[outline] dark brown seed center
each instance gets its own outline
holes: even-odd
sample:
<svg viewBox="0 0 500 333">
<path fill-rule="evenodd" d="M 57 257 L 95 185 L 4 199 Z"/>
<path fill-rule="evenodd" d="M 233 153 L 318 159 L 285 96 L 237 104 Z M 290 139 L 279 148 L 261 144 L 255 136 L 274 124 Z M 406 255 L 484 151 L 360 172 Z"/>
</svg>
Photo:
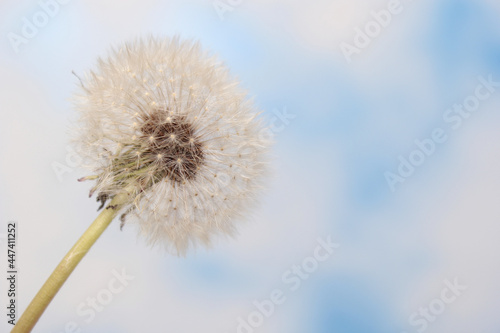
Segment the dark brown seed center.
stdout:
<svg viewBox="0 0 500 333">
<path fill-rule="evenodd" d="M 141 131 L 143 140 L 147 142 L 147 147 L 145 152 L 161 166 L 161 172 L 165 172 L 165 176 L 177 182 L 194 179 L 204 160 L 203 146 L 196 134 L 193 125 L 182 116 L 175 116 L 169 115 L 169 111 L 159 110 L 155 112 L 142 117 Z"/>
</svg>

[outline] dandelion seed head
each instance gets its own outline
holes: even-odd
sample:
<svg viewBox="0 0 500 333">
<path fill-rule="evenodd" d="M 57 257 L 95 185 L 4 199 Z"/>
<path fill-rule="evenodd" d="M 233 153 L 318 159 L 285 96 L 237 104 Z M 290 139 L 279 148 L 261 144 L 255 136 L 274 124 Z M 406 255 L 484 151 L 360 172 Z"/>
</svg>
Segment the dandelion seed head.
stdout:
<svg viewBox="0 0 500 333">
<path fill-rule="evenodd" d="M 181 255 L 200 244 L 208 247 L 216 235 L 234 235 L 238 222 L 246 217 L 261 190 L 266 172 L 266 159 L 269 143 L 260 139 L 259 135 L 264 128 L 263 121 L 257 116 L 258 112 L 220 61 L 193 41 L 182 41 L 178 38 L 164 39 L 149 38 L 135 40 L 113 50 L 107 59 L 99 60 L 96 70 L 87 74 L 75 104 L 81 115 L 76 128 L 79 152 L 97 181 L 91 193 L 98 193 L 98 200 L 103 203 L 126 190 L 130 193 L 128 202 L 122 206 L 122 223 L 135 224 L 148 243 L 165 247 L 168 251 Z"/>
</svg>

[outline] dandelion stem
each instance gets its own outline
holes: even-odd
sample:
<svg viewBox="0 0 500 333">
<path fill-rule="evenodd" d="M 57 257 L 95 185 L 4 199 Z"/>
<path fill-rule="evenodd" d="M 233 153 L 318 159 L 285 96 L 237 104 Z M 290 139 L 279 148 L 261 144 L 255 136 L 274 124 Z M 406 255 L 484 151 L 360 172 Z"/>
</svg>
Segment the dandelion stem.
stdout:
<svg viewBox="0 0 500 333">
<path fill-rule="evenodd" d="M 62 260 L 36 295 L 14 327 L 11 333 L 19 333 L 30 332 L 52 300 L 78 264 L 115 217 L 125 200 L 128 194 L 126 192 L 116 196 L 107 207 L 99 215 Z"/>
</svg>

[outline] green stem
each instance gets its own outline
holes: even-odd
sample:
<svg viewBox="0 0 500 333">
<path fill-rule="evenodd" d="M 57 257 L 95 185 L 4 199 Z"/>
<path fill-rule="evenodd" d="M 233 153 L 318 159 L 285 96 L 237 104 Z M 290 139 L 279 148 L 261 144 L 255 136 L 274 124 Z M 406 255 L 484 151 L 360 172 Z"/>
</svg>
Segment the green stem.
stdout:
<svg viewBox="0 0 500 333">
<path fill-rule="evenodd" d="M 14 327 L 11 333 L 21 333 L 30 332 L 52 300 L 78 264 L 115 217 L 117 213 L 125 201 L 128 195 L 127 192 L 116 196 L 111 202 L 99 215 L 62 260 L 42 287 L 36 295 Z"/>
</svg>

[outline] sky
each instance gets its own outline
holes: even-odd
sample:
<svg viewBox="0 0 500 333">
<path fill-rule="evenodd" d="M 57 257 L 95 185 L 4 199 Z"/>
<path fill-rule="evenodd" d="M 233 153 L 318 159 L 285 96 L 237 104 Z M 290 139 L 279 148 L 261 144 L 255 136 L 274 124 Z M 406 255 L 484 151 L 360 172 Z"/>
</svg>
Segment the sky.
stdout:
<svg viewBox="0 0 500 333">
<path fill-rule="evenodd" d="M 200 249 L 181 258 L 148 247 L 132 227 L 121 230 L 115 220 L 79 265 L 45 312 L 33 332 L 120 332 L 361 333 L 466 332 L 490 333 L 499 332 L 500 281 L 500 130 L 500 4 L 493 0 L 421 0 L 417 1 L 315 0 L 310 2 L 286 0 L 178 0 L 170 1 L 64 0 L 0 0 L 0 184 L 0 244 L 5 254 L 7 224 L 17 222 L 17 302 L 20 315 L 66 252 L 96 216 L 97 204 L 88 198 L 89 185 L 75 180 L 84 175 L 70 144 L 71 126 L 78 115 L 71 102 L 82 75 L 96 66 L 97 57 L 105 57 L 110 47 L 141 36 L 174 36 L 197 39 L 227 65 L 268 121 L 280 124 L 272 151 L 272 175 L 259 205 L 245 223 L 241 223 L 236 239 L 219 239 L 210 250 Z M 0 332 L 11 331 L 5 314 L 1 315 Z M 2 280 L 1 304 L 8 303 L 6 280 Z"/>
</svg>

